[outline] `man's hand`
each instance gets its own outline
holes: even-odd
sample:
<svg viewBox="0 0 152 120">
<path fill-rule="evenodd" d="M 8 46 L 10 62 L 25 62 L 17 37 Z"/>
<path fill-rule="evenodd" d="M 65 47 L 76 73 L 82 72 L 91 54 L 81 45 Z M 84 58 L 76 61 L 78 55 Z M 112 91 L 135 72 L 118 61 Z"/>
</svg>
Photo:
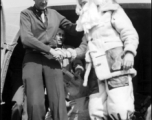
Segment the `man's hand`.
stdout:
<svg viewBox="0 0 152 120">
<path fill-rule="evenodd" d="M 61 53 L 62 57 L 64 57 L 65 59 L 66 55 L 66 54 L 63 49 L 59 48 L 56 48 L 55 51 L 59 51 Z"/>
<path fill-rule="evenodd" d="M 134 65 L 134 56 L 131 52 L 127 52 L 124 56 L 123 61 L 123 69 L 127 70 L 133 67 Z"/>
<path fill-rule="evenodd" d="M 71 59 L 74 60 L 77 56 L 76 50 L 71 48 L 66 49 L 69 51 L 71 55 Z"/>
<path fill-rule="evenodd" d="M 66 58 L 71 58 L 72 55 L 71 54 L 68 50 L 59 48 L 56 48 L 55 51 L 60 51 L 61 52 L 63 57 Z"/>
<path fill-rule="evenodd" d="M 51 48 L 50 51 L 50 52 L 56 60 L 62 60 L 63 59 L 62 52 L 61 51 L 57 51 Z"/>
</svg>

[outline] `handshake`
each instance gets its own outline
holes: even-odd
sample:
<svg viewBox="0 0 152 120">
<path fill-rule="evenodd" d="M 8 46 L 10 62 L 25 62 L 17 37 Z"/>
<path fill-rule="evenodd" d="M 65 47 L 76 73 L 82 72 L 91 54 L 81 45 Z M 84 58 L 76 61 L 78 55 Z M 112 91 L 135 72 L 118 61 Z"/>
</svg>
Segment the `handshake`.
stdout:
<svg viewBox="0 0 152 120">
<path fill-rule="evenodd" d="M 75 59 L 77 54 L 76 55 L 76 50 L 72 49 L 73 48 L 63 49 L 59 48 L 53 49 L 51 47 L 50 52 L 50 54 L 53 55 L 54 58 L 59 61 L 63 60 L 64 58 L 68 58 L 71 59 L 69 58 Z"/>
</svg>

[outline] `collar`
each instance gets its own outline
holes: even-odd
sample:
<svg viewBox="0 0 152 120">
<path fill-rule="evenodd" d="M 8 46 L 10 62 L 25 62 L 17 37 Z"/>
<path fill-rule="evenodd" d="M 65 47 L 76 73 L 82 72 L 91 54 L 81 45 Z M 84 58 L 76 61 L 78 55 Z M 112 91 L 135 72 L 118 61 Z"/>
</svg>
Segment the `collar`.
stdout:
<svg viewBox="0 0 152 120">
<path fill-rule="evenodd" d="M 44 10 L 37 9 L 35 5 L 34 4 L 33 9 L 34 13 L 38 15 L 38 16 L 42 16 L 41 15 L 43 11 L 45 15 L 46 15 L 48 11 L 47 8 Z"/>
</svg>

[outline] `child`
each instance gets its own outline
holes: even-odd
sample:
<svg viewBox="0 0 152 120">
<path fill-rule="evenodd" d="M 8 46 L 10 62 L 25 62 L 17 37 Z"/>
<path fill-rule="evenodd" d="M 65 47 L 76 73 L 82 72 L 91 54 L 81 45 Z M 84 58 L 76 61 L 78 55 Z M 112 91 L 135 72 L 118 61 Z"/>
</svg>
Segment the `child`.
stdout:
<svg viewBox="0 0 152 120">
<path fill-rule="evenodd" d="M 84 70 L 82 61 L 80 59 L 76 59 L 72 61 L 71 62 L 70 58 L 66 57 L 61 61 L 62 69 L 62 70 L 64 74 L 65 94 L 66 98 L 66 104 L 68 111 L 68 119 L 70 120 L 77 119 L 75 118 L 81 119 L 88 120 L 88 110 L 87 108 L 88 104 L 88 100 L 86 96 L 87 96 L 88 92 L 88 87 L 84 87 L 83 84 L 83 74 Z M 64 44 L 65 34 L 63 30 L 61 29 L 59 29 L 55 38 L 56 41 L 58 46 L 56 47 L 59 48 L 60 48 L 64 55 L 64 53 L 68 48 L 72 48 L 71 47 Z M 83 113 L 83 117 L 82 115 Z"/>
<path fill-rule="evenodd" d="M 73 58 L 83 57 L 84 53 L 87 57 L 85 58 L 87 67 L 86 66 L 85 81 L 85 85 L 87 85 L 88 75 L 93 67 L 96 75 L 98 79 L 99 93 L 94 94 L 90 95 L 89 108 L 89 112 L 91 120 L 106 120 L 108 115 L 114 120 L 130 120 L 132 115 L 134 111 L 134 101 L 132 81 L 132 77 L 136 75 L 136 71 L 133 67 L 134 63 L 134 58 L 138 52 L 136 52 L 138 45 L 138 35 L 130 20 L 124 11 L 118 3 L 114 0 L 79 0 L 76 8 L 76 12 L 79 16 L 79 19 L 77 21 L 77 28 L 76 26 L 77 31 L 84 31 L 84 35 L 83 40 L 79 48 L 74 49 L 68 49 L 71 53 Z"/>
</svg>

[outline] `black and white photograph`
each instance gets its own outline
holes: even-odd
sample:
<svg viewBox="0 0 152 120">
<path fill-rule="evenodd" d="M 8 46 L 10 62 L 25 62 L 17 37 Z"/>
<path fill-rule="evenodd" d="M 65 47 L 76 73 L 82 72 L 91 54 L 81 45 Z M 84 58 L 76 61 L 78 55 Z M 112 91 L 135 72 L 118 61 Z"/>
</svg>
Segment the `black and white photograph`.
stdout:
<svg viewBox="0 0 152 120">
<path fill-rule="evenodd" d="M 152 105 L 151 98 L 151 15 L 151 0 L 0 0 L 1 18 L 1 59 L 0 100 L 0 119 L 3 120 L 151 120 L 151 109 Z"/>
</svg>

